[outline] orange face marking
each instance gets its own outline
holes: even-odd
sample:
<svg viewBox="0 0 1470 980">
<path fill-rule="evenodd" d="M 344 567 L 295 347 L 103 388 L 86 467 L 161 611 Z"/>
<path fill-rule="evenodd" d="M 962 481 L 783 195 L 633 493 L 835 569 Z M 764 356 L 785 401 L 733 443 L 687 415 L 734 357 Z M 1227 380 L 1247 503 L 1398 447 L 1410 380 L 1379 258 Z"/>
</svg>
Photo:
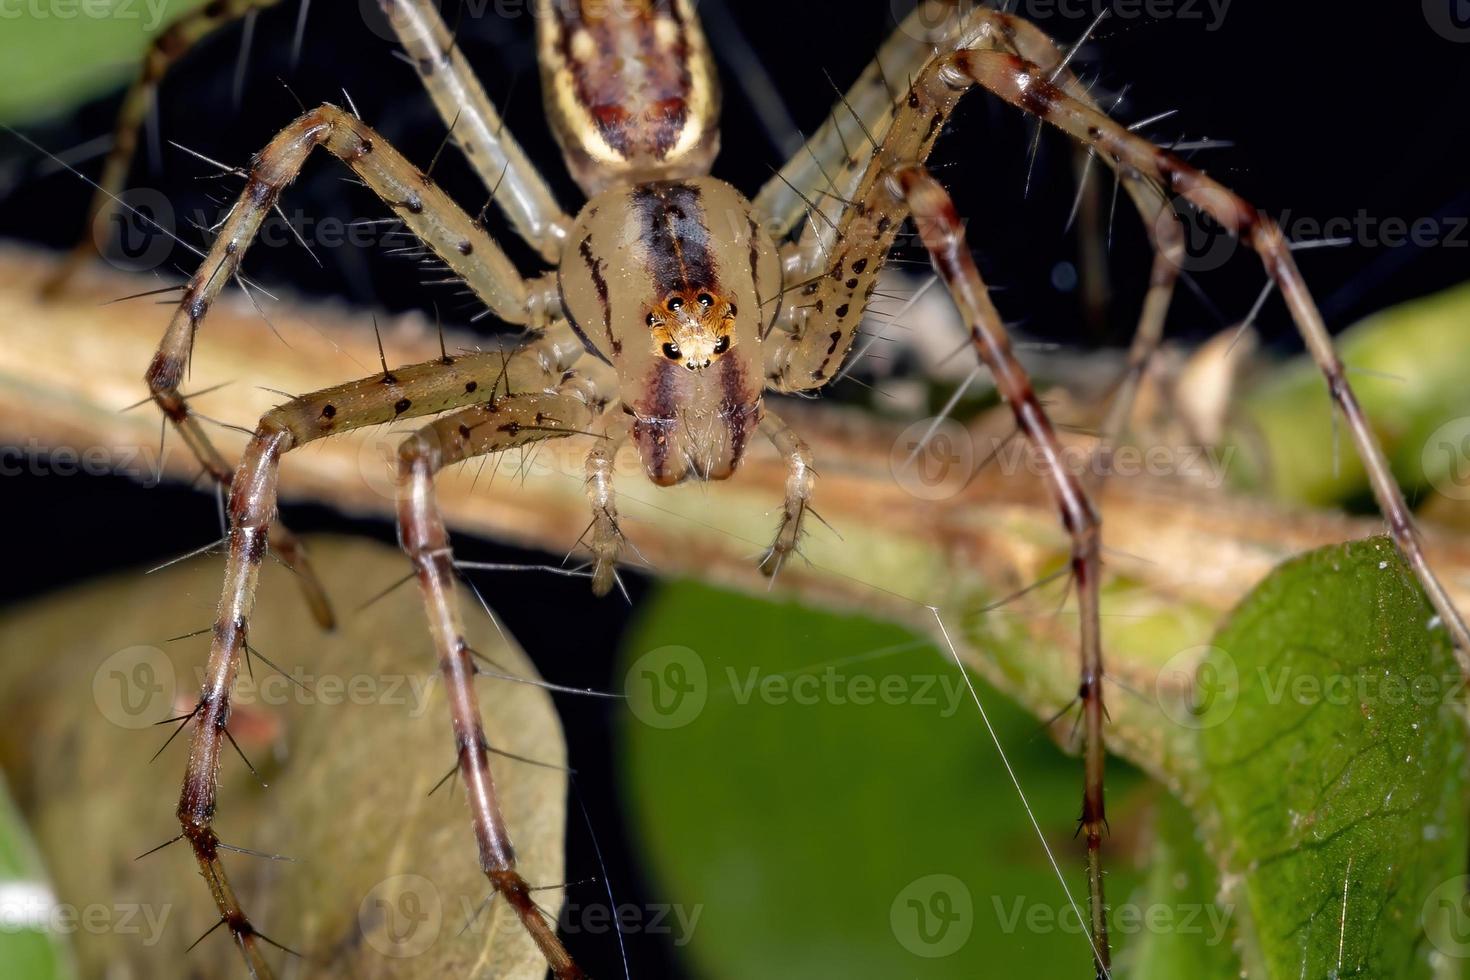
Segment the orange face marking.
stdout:
<svg viewBox="0 0 1470 980">
<path fill-rule="evenodd" d="M 654 350 L 660 355 L 692 371 L 703 370 L 728 352 L 735 343 L 735 327 L 738 309 L 732 301 L 706 290 L 691 289 L 671 293 L 661 305 L 651 310 L 646 317 Z"/>
</svg>

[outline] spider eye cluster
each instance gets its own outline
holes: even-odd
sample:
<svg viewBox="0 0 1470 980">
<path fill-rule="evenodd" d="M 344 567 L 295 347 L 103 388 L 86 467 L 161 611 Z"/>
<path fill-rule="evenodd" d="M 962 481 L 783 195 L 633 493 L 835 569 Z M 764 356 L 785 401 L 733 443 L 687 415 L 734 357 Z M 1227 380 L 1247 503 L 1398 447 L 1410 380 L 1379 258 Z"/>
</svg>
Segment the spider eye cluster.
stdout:
<svg viewBox="0 0 1470 980">
<path fill-rule="evenodd" d="M 649 307 L 644 319 L 652 333 L 653 350 L 666 359 L 681 364 L 693 372 L 709 367 L 714 359 L 727 353 L 734 346 L 733 323 L 738 313 L 733 303 L 709 290 L 670 293 Z"/>
</svg>

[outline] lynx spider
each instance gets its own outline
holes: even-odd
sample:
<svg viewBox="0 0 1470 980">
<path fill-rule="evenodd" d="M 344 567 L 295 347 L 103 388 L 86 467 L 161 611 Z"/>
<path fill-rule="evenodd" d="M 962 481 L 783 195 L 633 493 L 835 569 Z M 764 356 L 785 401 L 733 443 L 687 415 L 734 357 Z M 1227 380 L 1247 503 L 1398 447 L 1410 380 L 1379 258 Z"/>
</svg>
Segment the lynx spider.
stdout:
<svg viewBox="0 0 1470 980">
<path fill-rule="evenodd" d="M 816 392 L 838 375 L 900 226 L 911 217 L 1018 426 L 1042 460 L 1070 546 L 1080 614 L 1080 682 L 1085 780 L 1080 824 L 1087 841 L 1091 938 L 1097 976 L 1111 972 L 1100 857 L 1104 817 L 1103 668 L 1099 628 L 1100 520 L 1085 488 L 1062 462 L 1060 446 L 971 257 L 955 207 L 923 163 L 956 103 L 975 85 L 1062 130 L 1113 170 L 1149 229 L 1156 257 L 1129 364 L 1100 444 L 1106 449 L 1160 336 L 1181 262 L 1184 235 L 1171 196 L 1209 215 L 1259 253 L 1346 421 L 1392 535 L 1469 666 L 1470 633 L 1422 554 L 1413 522 L 1279 227 L 1257 209 L 1203 173 L 1110 119 L 1079 84 L 1058 47 L 1033 24 L 1002 11 L 922 0 L 844 97 L 866 141 L 851 148 L 834 114 L 752 201 L 707 173 L 718 149 L 719 82 L 691 0 L 537 0 L 537 40 L 546 109 L 570 170 L 589 200 L 575 219 L 562 212 L 544 181 L 505 128 L 431 0 L 378 0 L 456 142 L 515 230 L 554 271 L 524 278 L 483 228 L 357 116 L 325 103 L 280 131 L 251 164 L 246 185 L 185 292 L 145 376 L 153 399 L 215 481 L 229 489 L 226 575 L 201 696 L 183 723 L 195 722 L 177 815 L 225 924 L 255 977 L 272 977 L 262 942 L 227 880 L 212 822 L 231 691 L 245 648 L 259 566 L 268 549 L 297 572 L 318 621 L 330 625 L 333 616 L 301 545 L 274 516 L 280 455 L 316 439 L 399 419 L 436 416 L 399 448 L 397 505 L 401 544 L 412 561 L 446 687 L 482 871 L 514 909 L 559 979 L 584 976 L 532 901 L 499 811 L 476 694 L 474 653 L 462 639 L 451 548 L 432 490 L 436 471 L 465 459 L 586 432 L 596 437 L 585 459 L 594 591 L 609 591 L 623 542 L 612 487 L 612 458 L 631 439 L 652 483 L 731 477 L 756 429 L 772 441 L 790 467 L 781 519 L 761 569 L 773 575 L 796 547 L 814 487 L 811 453 L 763 400 L 763 394 Z M 295 398 L 263 416 L 236 471 L 213 447 L 179 389 L 195 335 L 266 216 L 316 146 L 341 159 L 502 321 L 527 328 L 527 340 L 513 350 L 449 356 Z M 176 22 L 156 41 L 125 103 L 93 214 L 121 187 L 145 107 L 167 68 L 209 31 L 280 0 L 220 0 Z"/>
</svg>

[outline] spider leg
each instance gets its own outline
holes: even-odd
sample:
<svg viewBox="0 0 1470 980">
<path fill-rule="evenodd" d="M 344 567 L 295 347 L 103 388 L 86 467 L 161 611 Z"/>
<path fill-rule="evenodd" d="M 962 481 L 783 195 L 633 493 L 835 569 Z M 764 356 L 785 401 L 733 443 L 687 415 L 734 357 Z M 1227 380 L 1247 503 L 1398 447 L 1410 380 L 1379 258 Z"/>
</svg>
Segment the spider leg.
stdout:
<svg viewBox="0 0 1470 980">
<path fill-rule="evenodd" d="M 1072 543 L 1071 571 L 1078 590 L 1081 627 L 1081 675 L 1079 691 L 1083 711 L 1085 780 L 1081 828 L 1087 840 L 1092 942 L 1100 978 L 1109 972 L 1110 961 L 1101 864 L 1101 839 L 1105 828 L 1104 795 L 1105 750 L 1099 598 L 1100 554 L 1100 519 L 1080 482 L 1065 463 L 1060 443 L 1023 367 L 1014 356 L 1005 326 L 975 265 L 951 197 L 921 165 L 900 166 L 890 175 L 892 193 L 907 202 L 925 245 L 970 330 L 978 354 L 989 369 L 1018 426 L 1043 461 L 1045 475 Z"/>
<path fill-rule="evenodd" d="M 885 212 L 874 177 L 894 163 L 924 159 L 968 82 L 944 70 L 947 57 L 959 50 L 1004 50 L 1022 54 L 1054 75 L 1057 84 L 1080 102 L 1096 109 L 1096 102 L 1066 66 L 1065 56 L 1044 32 L 1021 18 L 983 7 L 962 11 L 952 3 L 936 0 L 918 5 L 893 34 L 816 134 L 755 199 L 758 208 L 777 231 L 790 232 L 806 214 L 811 220 L 798 242 L 784 249 L 789 281 L 799 282 L 812 301 L 788 310 L 782 322 L 796 334 L 782 345 L 823 346 L 832 333 L 843 333 L 809 378 L 788 368 L 775 384 L 785 390 L 823 382 L 846 355 L 861 317 L 861 303 L 854 302 L 854 290 L 811 286 L 818 273 L 842 273 L 842 262 L 833 263 L 833 253 L 860 253 L 848 259 L 868 267 L 880 262 L 902 216 Z M 1105 473 L 1111 448 L 1128 417 L 1138 385 L 1159 342 L 1184 256 L 1183 224 L 1157 185 L 1135 170 L 1104 156 L 1142 217 L 1155 252 L 1150 281 L 1126 369 L 1104 423 L 1097 451 Z M 802 329 L 815 308 L 819 322 L 824 309 L 845 309 L 851 316 L 833 330 L 824 321 L 814 330 Z M 907 83 L 907 95 L 892 88 Z"/>
<path fill-rule="evenodd" d="M 263 415 L 231 486 L 225 582 L 189 750 L 189 759 L 177 814 L 225 921 L 257 976 L 270 976 L 253 941 L 254 931 L 230 887 L 218 855 L 220 843 L 212 827 L 220 763 L 232 688 L 246 643 L 258 574 L 275 509 L 279 459 L 286 451 L 325 436 L 490 397 L 510 385 L 544 383 L 545 375 L 536 358 L 518 353 L 508 362 L 500 352 L 488 352 L 457 359 L 445 359 L 395 370 L 390 386 L 378 377 L 339 386 L 300 398 Z"/>
<path fill-rule="evenodd" d="M 956 19 L 946 11 L 953 5 L 923 0 L 885 40 L 877 54 L 799 151 L 761 189 L 753 201 L 758 212 L 766 217 L 768 231 L 779 241 L 794 233 L 805 217 L 811 219 L 801 238 L 803 251 L 811 255 L 830 245 L 830 222 L 835 222 L 872 149 L 871 139 L 888 131 L 903 91 L 939 50 L 953 49 Z"/>
<path fill-rule="evenodd" d="M 467 791 L 482 869 L 497 892 L 504 895 L 544 954 L 554 976 L 560 979 L 584 977 L 532 899 L 528 885 L 516 870 L 514 852 L 498 806 L 475 688 L 473 654 L 465 641 L 455 590 L 454 562 L 448 534 L 435 499 L 433 480 L 439 469 L 475 456 L 500 452 L 532 442 L 576 434 L 593 423 L 602 407 L 592 386 L 577 378 L 554 390 L 507 395 L 436 419 L 405 442 L 399 450 L 399 541 L 413 562 L 450 703 L 458 754 L 458 768 Z"/>
<path fill-rule="evenodd" d="M 503 121 L 441 17 L 434 0 L 378 0 L 440 114 L 466 158 L 519 235 L 550 263 L 558 262 L 571 222 L 561 209 L 543 178 L 505 127 Z"/>
<path fill-rule="evenodd" d="M 222 287 L 232 278 L 266 214 L 316 146 L 322 146 L 348 164 L 503 321 L 540 326 L 554 315 L 554 296 L 522 279 L 496 243 L 437 187 L 369 127 L 335 107 L 323 105 L 290 124 L 256 157 L 245 187 L 198 272 L 190 281 L 146 375 L 151 395 L 216 480 L 230 488 L 227 573 L 178 810 L 179 818 L 219 909 L 256 976 L 269 976 L 252 929 L 229 885 L 218 856 L 219 842 L 212 829 L 218 769 L 231 689 L 244 645 L 259 567 L 268 542 L 276 546 L 275 489 L 279 456 L 290 448 L 334 432 L 442 411 L 512 392 L 541 390 L 559 382 L 580 350 L 559 332 L 548 332 L 516 356 L 494 351 L 457 358 L 449 356 L 295 400 L 264 417 L 235 474 L 231 474 L 178 389 L 195 335 Z"/>
<path fill-rule="evenodd" d="M 593 590 L 597 596 L 606 595 L 615 583 L 615 569 L 624 539 L 619 523 L 613 484 L 613 470 L 616 453 L 630 435 L 631 423 L 622 411 L 609 411 L 610 420 L 604 427 L 601 436 L 589 451 L 585 461 L 585 489 L 593 513 L 590 546 L 594 559 Z"/>
<path fill-rule="evenodd" d="M 1123 374 L 1101 426 L 1097 449 L 1098 464 L 1093 472 L 1105 474 L 1111 471 L 1111 453 L 1130 416 L 1139 386 L 1162 340 L 1165 323 L 1179 275 L 1185 260 L 1185 237 L 1181 219 L 1160 188 L 1145 175 L 1104 155 L 1101 159 L 1114 171 L 1143 221 L 1155 254 L 1148 287 Z M 1066 68 L 1066 58 L 1053 39 L 1035 25 L 1021 17 L 983 8 L 975 13 L 980 22 L 989 24 L 1001 43 L 996 47 L 1016 54 L 1038 65 L 1058 86 L 1083 105 L 1101 114 L 1099 105 L 1071 71 Z"/>
<path fill-rule="evenodd" d="M 222 288 L 237 276 L 240 263 L 263 220 L 314 147 L 321 146 L 341 158 L 469 285 L 494 313 L 507 322 L 530 325 L 549 316 L 555 297 L 544 289 L 534 289 L 522 279 L 498 245 L 425 176 L 361 121 L 333 106 L 323 104 L 290 124 L 257 156 L 243 192 L 226 219 L 201 267 L 186 285 L 182 298 L 145 376 L 152 397 L 218 485 L 229 486 L 233 474 L 179 390 L 197 332 Z M 271 547 L 298 572 L 318 620 L 329 626 L 332 617 L 324 593 L 310 569 L 299 542 L 277 521 L 271 533 Z"/>
<path fill-rule="evenodd" d="M 99 246 L 94 229 L 114 212 L 118 195 L 122 193 L 138 144 L 138 136 L 165 75 L 201 41 L 223 28 L 262 9 L 274 6 L 281 0 L 226 0 L 200 7 L 181 15 L 153 39 L 144 55 L 139 73 L 129 87 L 115 121 L 112 146 L 106 156 L 96 190 L 91 201 L 83 234 L 66 259 L 41 288 L 47 297 L 58 296 L 81 265 L 97 255 Z"/>
<path fill-rule="evenodd" d="M 960 52 L 950 57 L 953 69 L 1011 103 L 1061 129 L 1121 168 L 1131 169 L 1206 213 L 1259 254 L 1268 274 L 1278 286 L 1306 346 L 1322 372 L 1335 405 L 1342 412 L 1396 546 L 1417 577 L 1455 644 L 1462 670 L 1470 677 L 1470 632 L 1426 559 L 1407 503 L 1350 384 L 1326 326 L 1295 263 L 1288 244 L 1278 225 L 1241 197 L 1166 150 L 1133 133 L 1053 84 L 1043 69 L 1015 55 L 995 52 Z"/>
<path fill-rule="evenodd" d="M 780 454 L 787 462 L 788 472 L 782 515 L 774 541 L 762 559 L 760 566 L 763 573 L 769 576 L 776 575 L 790 555 L 796 551 L 800 538 L 803 520 L 809 510 L 815 478 L 811 448 L 776 413 L 766 408 L 760 424 L 760 431 L 767 436 Z"/>
<path fill-rule="evenodd" d="M 390 383 L 377 376 L 300 397 L 263 415 L 230 486 L 225 578 L 189 749 L 189 757 L 177 811 L 184 837 L 188 839 L 220 912 L 256 977 L 272 977 L 255 942 L 256 933 L 229 884 L 218 853 L 223 848 L 212 826 L 217 803 L 218 773 L 227 733 L 232 691 L 246 645 L 260 567 L 276 509 L 279 462 L 282 454 L 323 437 L 407 417 L 421 416 L 468 404 L 496 399 L 509 390 L 538 390 L 561 379 L 561 365 L 547 365 L 544 351 L 525 349 L 509 354 L 496 350 L 394 369 Z"/>
</svg>

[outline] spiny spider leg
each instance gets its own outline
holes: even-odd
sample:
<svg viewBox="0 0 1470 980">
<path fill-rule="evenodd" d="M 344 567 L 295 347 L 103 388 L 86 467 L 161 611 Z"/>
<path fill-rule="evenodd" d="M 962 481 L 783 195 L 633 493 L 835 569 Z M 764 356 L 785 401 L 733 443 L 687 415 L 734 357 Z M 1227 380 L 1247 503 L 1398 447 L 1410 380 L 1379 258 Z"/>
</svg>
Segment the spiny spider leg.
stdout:
<svg viewBox="0 0 1470 980">
<path fill-rule="evenodd" d="M 936 94 L 939 82 L 934 76 L 945 54 L 961 49 L 1004 50 L 1021 54 L 1053 74 L 1055 82 L 1085 105 L 1099 107 L 1068 67 L 1064 55 L 1046 34 L 1024 19 L 979 6 L 958 16 L 958 6 L 945 0 L 921 3 L 890 36 L 879 53 L 804 147 L 761 191 L 755 202 L 780 234 L 792 233 L 805 215 L 811 217 L 796 246 L 787 246 L 789 276 L 798 283 L 829 265 L 831 252 L 845 243 L 844 210 L 861 193 L 891 132 L 906 125 L 904 113 L 921 113 L 936 135 L 954 105 Z M 1099 472 L 1107 472 L 1112 445 L 1128 417 L 1140 381 L 1159 343 L 1185 252 L 1182 223 L 1159 189 L 1135 171 L 1103 158 L 1115 172 L 1143 220 L 1155 252 L 1149 284 L 1126 367 L 1105 420 L 1098 446 Z M 917 104 L 893 89 L 901 83 L 922 95 Z"/>
<path fill-rule="evenodd" d="M 441 17 L 434 0 L 378 0 L 418 74 L 459 147 L 518 234 L 547 261 L 555 264 L 565 243 L 570 221 L 560 208 L 544 180 L 509 132 Z"/>
<path fill-rule="evenodd" d="M 1057 502 L 1064 527 L 1072 539 L 1071 570 L 1078 591 L 1081 628 L 1081 678 L 1079 693 L 1083 711 L 1085 784 L 1081 827 L 1086 836 L 1089 870 L 1091 938 L 1099 978 L 1111 970 L 1101 862 L 1101 840 L 1105 824 L 1104 806 L 1105 758 L 1099 596 L 1100 558 L 1100 520 L 1082 485 L 1067 466 L 1051 423 L 1034 392 L 1027 373 L 1014 356 L 1005 326 L 976 267 L 951 197 L 920 164 L 897 168 L 890 176 L 892 194 L 907 203 L 921 236 L 967 325 L 980 358 L 987 365 L 1004 400 L 1010 405 L 1017 425 L 1042 459 L 1045 477 Z"/>
<path fill-rule="evenodd" d="M 118 195 L 123 192 L 129 169 L 136 154 L 139 135 L 164 76 L 201 41 L 222 28 L 262 9 L 274 6 L 281 0 L 221 0 L 184 13 L 154 38 L 145 53 L 139 73 L 128 89 L 114 125 L 113 142 L 106 156 L 96 190 L 91 201 L 83 234 L 66 259 L 42 287 L 44 294 L 53 297 L 59 295 L 81 264 L 97 255 L 96 225 L 114 212 Z"/>
<path fill-rule="evenodd" d="M 945 43 L 945 33 L 931 30 L 930 2 L 925 0 L 886 39 L 877 54 L 813 134 L 772 179 L 768 180 L 754 199 L 757 210 L 765 216 L 771 233 L 779 242 L 794 233 L 811 211 L 819 210 L 834 222 L 841 210 L 847 187 L 854 175 L 851 164 L 854 156 L 861 158 L 871 136 L 887 132 L 900 92 Z M 815 215 L 802 235 L 809 252 L 817 247 L 806 238 L 820 234 L 828 226 Z"/>
<path fill-rule="evenodd" d="M 498 807 L 475 688 L 473 655 L 464 638 L 455 588 L 454 562 L 449 537 L 434 496 L 433 479 L 442 468 L 475 456 L 499 452 L 540 440 L 570 436 L 589 428 L 603 407 L 595 389 L 585 378 L 573 377 L 556 390 L 507 395 L 436 419 L 400 446 L 398 515 L 400 543 L 414 564 L 442 674 L 447 686 L 458 751 L 458 765 L 470 802 L 481 867 L 495 890 L 506 897 L 559 980 L 584 977 L 533 900 L 528 885 L 515 868 L 514 851 Z"/>
<path fill-rule="evenodd" d="M 1414 571 L 1454 643 L 1463 673 L 1470 677 L 1470 631 L 1431 568 L 1420 544 L 1411 512 L 1354 393 L 1325 324 L 1294 261 L 1287 241 L 1276 223 L 1238 195 L 1168 151 L 1135 134 L 1076 99 L 1050 81 L 1046 70 L 1013 54 L 993 52 L 958 52 L 948 59 L 954 73 L 969 78 L 1009 102 L 1055 126 L 1096 151 L 1098 155 L 1158 183 L 1207 214 L 1258 253 L 1268 274 L 1279 287 L 1301 336 L 1325 378 L 1334 403 L 1342 413 L 1369 476 L 1374 495 L 1400 553 Z"/>
<path fill-rule="evenodd" d="M 247 642 L 256 585 L 269 529 L 276 512 L 276 492 L 280 456 L 322 437 L 408 417 L 422 416 L 465 405 L 508 398 L 507 391 L 538 391 L 560 381 L 567 366 L 561 359 L 568 346 L 542 341 L 512 353 L 490 351 L 395 369 L 388 377 L 379 376 L 331 388 L 293 400 L 263 415 L 231 485 L 225 580 L 190 744 L 188 764 L 177 811 L 184 837 L 189 841 L 219 909 L 257 978 L 272 976 L 254 945 L 255 932 L 229 884 L 218 855 L 221 844 L 212 826 L 217 801 L 218 773 L 230 710 L 231 692 Z M 492 794 L 471 796 L 472 806 L 490 808 L 475 815 L 477 829 L 499 821 Z M 463 719 L 456 713 L 457 729 Z"/>
<path fill-rule="evenodd" d="M 314 147 L 321 146 L 345 161 L 476 294 L 499 318 L 513 324 L 530 325 L 546 320 L 555 295 L 525 282 L 496 243 L 445 194 L 368 126 L 334 106 L 322 105 L 285 128 L 255 159 L 246 185 L 196 274 L 191 279 L 146 374 L 150 394 L 218 485 L 229 486 L 232 472 L 179 391 L 196 333 L 223 287 L 238 274 L 240 262 L 264 219 Z M 329 626 L 332 618 L 322 588 L 311 571 L 299 542 L 277 522 L 269 541 L 276 555 L 296 570 L 319 621 Z"/>
<path fill-rule="evenodd" d="M 788 472 L 782 516 L 774 542 L 763 557 L 760 568 L 768 575 L 775 575 L 792 553 L 796 551 L 804 517 L 810 506 L 815 476 L 811 450 L 792 428 L 773 411 L 766 408 L 759 429 L 770 440 L 787 464 Z"/>
<path fill-rule="evenodd" d="M 1140 383 L 1162 339 L 1165 323 L 1178 278 L 1184 262 L 1185 238 L 1182 221 L 1159 187 L 1131 167 L 1122 166 L 1116 160 L 1103 156 L 1102 161 L 1114 171 L 1141 216 L 1154 251 L 1149 283 L 1124 371 L 1102 424 L 1096 451 L 1098 475 L 1110 472 L 1113 446 L 1127 424 Z M 1058 86 L 1086 107 L 1101 113 L 1099 105 L 1066 65 L 1066 59 L 1053 40 L 1033 23 L 1012 15 L 981 8 L 974 13 L 981 22 L 989 24 L 1003 44 L 998 46 L 1040 66 Z"/>
<path fill-rule="evenodd" d="M 153 397 L 218 481 L 230 487 L 227 575 L 178 814 L 220 910 L 256 975 L 265 975 L 252 930 L 228 884 L 218 858 L 218 841 L 211 828 L 223 727 L 228 716 L 228 695 L 238 667 L 259 567 L 273 525 L 276 461 L 282 451 L 305 440 L 347 428 L 441 411 L 510 391 L 535 390 L 559 378 L 577 349 L 565 337 L 545 337 L 536 356 L 523 355 L 508 362 L 527 375 L 513 375 L 499 351 L 457 360 L 448 358 L 334 390 L 333 398 L 296 401 L 266 418 L 249 447 L 237 476 L 228 471 L 178 390 L 195 334 L 222 287 L 235 273 L 262 220 L 315 146 L 322 146 L 346 162 L 501 319 L 520 325 L 549 320 L 556 297 L 522 279 L 496 243 L 436 186 L 370 128 L 335 107 L 323 105 L 288 126 L 255 158 L 247 184 L 200 268 L 189 284 L 146 376 Z"/>
<path fill-rule="evenodd" d="M 626 415 L 619 413 L 608 422 L 585 460 L 585 489 L 593 514 L 589 546 L 593 556 L 593 593 L 598 596 L 607 595 L 616 580 L 615 569 L 624 539 L 619 524 L 613 482 L 615 457 L 630 435 L 631 423 Z"/>
</svg>

